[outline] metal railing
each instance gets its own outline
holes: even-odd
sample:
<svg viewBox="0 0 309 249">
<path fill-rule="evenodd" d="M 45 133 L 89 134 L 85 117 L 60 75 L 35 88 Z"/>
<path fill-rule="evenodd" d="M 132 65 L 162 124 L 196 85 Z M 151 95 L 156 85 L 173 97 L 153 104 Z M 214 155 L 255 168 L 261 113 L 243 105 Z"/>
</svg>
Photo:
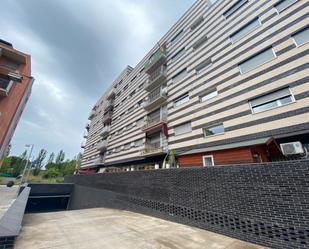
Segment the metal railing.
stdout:
<svg viewBox="0 0 309 249">
<path fill-rule="evenodd" d="M 162 89 L 160 86 L 159 88 L 158 88 L 153 91 L 149 93 L 147 101 L 144 103 L 147 105 L 155 101 L 161 97 L 167 97 L 167 88 Z"/>
</svg>

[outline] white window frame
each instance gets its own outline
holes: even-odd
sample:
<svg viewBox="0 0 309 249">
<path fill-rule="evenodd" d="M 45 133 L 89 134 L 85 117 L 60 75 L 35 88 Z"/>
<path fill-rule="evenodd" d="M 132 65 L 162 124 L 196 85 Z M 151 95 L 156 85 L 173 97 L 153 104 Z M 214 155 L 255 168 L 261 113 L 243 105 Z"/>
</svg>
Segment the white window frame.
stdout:
<svg viewBox="0 0 309 249">
<path fill-rule="evenodd" d="M 192 131 L 192 125 L 191 121 L 189 122 L 183 123 L 174 127 L 174 132 L 175 136 L 179 136 L 193 132 Z M 176 128 L 179 127 L 186 125 L 190 124 L 188 125 L 190 125 L 190 131 L 188 131 L 178 134 L 180 133 L 176 134 Z"/>
<path fill-rule="evenodd" d="M 200 102 L 203 103 L 218 96 L 219 95 L 217 89 L 213 89 L 215 90 L 209 92 L 202 96 L 200 96 Z M 206 98 L 208 99 L 203 100 L 203 98 L 212 94 L 215 93 L 216 93 L 216 95 Z"/>
<path fill-rule="evenodd" d="M 210 126 L 201 128 L 203 129 L 203 132 L 204 138 L 207 138 L 216 136 L 221 135 L 225 133 L 225 127 L 223 123 L 218 124 Z M 211 128 L 217 127 L 219 126 L 223 126 L 224 131 L 216 134 L 210 135 L 206 135 L 206 134 L 205 130 Z"/>
<path fill-rule="evenodd" d="M 244 25 L 240 28 L 234 32 L 230 35 L 229 34 L 229 39 L 232 44 L 234 44 L 238 42 L 256 30 L 262 26 L 262 23 L 259 17 L 257 17 L 258 23 L 259 21 L 259 26 L 256 28 L 252 30 L 244 35 L 240 37 L 235 41 L 232 40 L 231 37 L 232 36 L 237 33 L 245 27 L 256 19 L 256 18 L 251 20 L 251 21 Z"/>
<path fill-rule="evenodd" d="M 308 43 L 309 43 L 309 41 L 307 41 L 304 43 L 298 45 L 294 37 L 296 35 L 306 30 L 307 29 L 309 29 L 309 26 L 308 26 L 303 29 L 297 32 L 292 35 L 291 36 L 291 37 L 293 41 L 296 46 L 296 47 L 300 47 Z"/>
<path fill-rule="evenodd" d="M 279 3 L 286 1 L 284 0 L 281 1 L 278 1 L 274 6 L 275 9 L 278 15 L 284 11 L 289 8 L 293 5 L 298 2 L 298 0 L 294 0 L 296 1 L 290 4 L 280 11 L 277 9 L 277 5 L 281 4 Z"/>
<path fill-rule="evenodd" d="M 187 95 L 183 95 L 175 100 L 174 103 L 174 108 L 178 107 L 185 104 L 186 103 L 190 101 L 190 97 L 189 94 L 185 94 Z M 186 100 L 185 102 L 181 102 L 182 100 Z M 180 102 L 182 103 L 179 103 Z"/>
<path fill-rule="evenodd" d="M 214 158 L 213 155 L 207 155 L 203 156 L 203 167 L 211 167 L 215 166 L 214 162 Z M 207 165 L 206 166 L 205 160 L 206 158 L 210 158 L 212 162 L 212 165 L 211 166 Z"/>
<path fill-rule="evenodd" d="M 256 115 L 262 113 L 272 110 L 285 106 L 292 104 L 296 102 L 296 100 L 290 88 L 289 89 L 289 90 L 292 101 L 291 103 L 283 104 L 283 105 L 280 103 L 281 104 L 275 107 L 269 108 L 269 109 L 258 112 L 254 112 L 253 108 L 257 107 L 255 106 L 253 107 L 250 100 L 249 99 L 249 104 L 252 115 Z M 270 92 L 269 94 L 271 94 Z M 277 99 L 276 101 L 278 101 Z M 265 102 L 264 104 L 266 104 Z"/>
<path fill-rule="evenodd" d="M 245 60 L 239 63 L 238 62 L 238 67 L 240 71 L 240 74 L 243 75 L 248 73 L 268 63 L 271 61 L 275 60 L 277 57 L 276 53 L 273 47 L 271 47 L 272 52 L 274 56 L 275 57 L 261 64 L 254 68 L 249 70 L 250 71 L 244 72 L 242 72 L 240 65 L 245 62 L 259 55 L 268 49 L 265 49 L 260 52 L 256 54 L 251 56 Z"/>
</svg>

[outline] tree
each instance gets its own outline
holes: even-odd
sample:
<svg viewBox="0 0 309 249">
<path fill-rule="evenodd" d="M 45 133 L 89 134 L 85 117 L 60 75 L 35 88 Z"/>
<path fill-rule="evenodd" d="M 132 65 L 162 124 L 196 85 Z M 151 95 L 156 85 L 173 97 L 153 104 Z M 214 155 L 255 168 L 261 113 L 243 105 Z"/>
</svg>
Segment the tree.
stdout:
<svg viewBox="0 0 309 249">
<path fill-rule="evenodd" d="M 44 178 L 55 178 L 59 176 L 60 174 L 59 170 L 56 168 L 51 168 L 47 170 L 44 174 Z"/>
<path fill-rule="evenodd" d="M 58 154 L 57 155 L 55 162 L 56 164 L 60 164 L 64 161 L 65 157 L 65 154 L 63 150 L 60 150 Z"/>
<path fill-rule="evenodd" d="M 47 164 L 50 164 L 54 162 L 55 157 L 55 153 L 53 152 L 52 152 L 49 157 Z"/>
<path fill-rule="evenodd" d="M 44 149 L 41 149 L 35 161 L 34 167 L 36 168 L 33 171 L 33 175 L 36 176 L 40 173 L 42 166 L 43 168 L 43 163 L 46 157 L 47 153 L 48 152 Z"/>
</svg>

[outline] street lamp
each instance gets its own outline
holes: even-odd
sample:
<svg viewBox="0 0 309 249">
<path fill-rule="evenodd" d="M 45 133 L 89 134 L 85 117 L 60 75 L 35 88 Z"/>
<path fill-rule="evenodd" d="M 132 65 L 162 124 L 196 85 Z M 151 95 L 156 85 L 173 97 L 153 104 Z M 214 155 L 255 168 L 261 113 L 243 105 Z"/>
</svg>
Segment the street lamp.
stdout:
<svg viewBox="0 0 309 249">
<path fill-rule="evenodd" d="M 30 148 L 30 152 L 28 156 L 28 158 L 26 162 L 26 164 L 23 171 L 21 179 L 20 185 L 23 183 L 24 177 L 27 170 L 30 158 L 31 157 L 34 146 L 34 144 L 29 144 L 25 145 L 26 148 Z M 30 166 L 31 168 L 31 163 Z"/>
</svg>

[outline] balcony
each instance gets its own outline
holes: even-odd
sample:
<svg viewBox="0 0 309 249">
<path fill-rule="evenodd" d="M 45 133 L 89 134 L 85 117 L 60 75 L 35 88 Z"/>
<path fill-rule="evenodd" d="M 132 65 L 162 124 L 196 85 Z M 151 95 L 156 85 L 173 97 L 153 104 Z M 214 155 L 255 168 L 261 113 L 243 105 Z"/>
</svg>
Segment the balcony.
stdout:
<svg viewBox="0 0 309 249">
<path fill-rule="evenodd" d="M 167 55 L 167 51 L 165 47 L 166 46 L 161 46 L 150 58 L 146 63 L 144 67 L 146 73 L 150 74 L 158 67 L 165 64 L 166 63 Z"/>
<path fill-rule="evenodd" d="M 150 93 L 149 92 L 148 98 L 144 103 L 144 109 L 149 112 L 150 111 L 160 106 L 167 101 L 167 88 L 158 88 L 156 89 Z"/>
<path fill-rule="evenodd" d="M 165 153 L 164 152 L 163 146 L 161 146 L 160 142 L 154 143 L 145 142 L 143 149 L 141 151 L 141 155 L 144 156 L 152 156 L 157 155 Z"/>
<path fill-rule="evenodd" d="M 83 134 L 83 137 L 86 138 L 88 137 L 88 131 L 86 129 Z"/>
<path fill-rule="evenodd" d="M 86 143 L 84 142 L 81 143 L 81 148 L 83 148 L 84 149 L 86 145 Z"/>
<path fill-rule="evenodd" d="M 102 140 L 102 141 L 98 143 L 96 147 L 98 151 L 99 150 L 101 152 L 105 152 L 107 148 L 107 141 L 106 140 Z"/>
<path fill-rule="evenodd" d="M 106 113 L 105 113 L 102 119 L 103 124 L 110 124 L 112 120 L 112 112 L 108 112 Z"/>
<path fill-rule="evenodd" d="M 111 127 L 109 126 L 105 126 L 102 130 L 100 134 L 102 137 L 107 137 L 110 131 Z"/>
<path fill-rule="evenodd" d="M 91 124 L 87 123 L 86 123 L 85 128 L 89 133 L 90 126 L 90 125 Z"/>
<path fill-rule="evenodd" d="M 105 105 L 104 110 L 104 112 L 108 112 L 113 110 L 114 105 L 114 101 L 112 100 L 108 100 Z"/>
<path fill-rule="evenodd" d="M 149 92 L 153 90 L 157 87 L 161 85 L 162 83 L 166 82 L 167 78 L 167 75 L 166 66 L 164 66 L 162 65 L 149 75 L 149 77 L 147 81 L 144 86 L 144 89 Z"/>
<path fill-rule="evenodd" d="M 114 89 L 113 89 L 108 93 L 107 98 L 107 100 L 111 100 L 114 99 L 116 94 Z"/>
<path fill-rule="evenodd" d="M 154 133 L 162 129 L 167 122 L 167 117 L 165 116 L 161 117 L 155 118 L 147 118 L 147 119 L 144 123 L 143 127 L 142 128 L 143 132 L 149 133 L 150 134 Z"/>
<path fill-rule="evenodd" d="M 94 118 L 96 114 L 96 111 L 94 110 L 92 110 L 89 115 L 88 119 L 90 120 Z"/>
<path fill-rule="evenodd" d="M 12 86 L 12 82 L 8 77 L 1 75 L 0 76 L 0 96 L 8 96 L 8 94 Z"/>
</svg>

